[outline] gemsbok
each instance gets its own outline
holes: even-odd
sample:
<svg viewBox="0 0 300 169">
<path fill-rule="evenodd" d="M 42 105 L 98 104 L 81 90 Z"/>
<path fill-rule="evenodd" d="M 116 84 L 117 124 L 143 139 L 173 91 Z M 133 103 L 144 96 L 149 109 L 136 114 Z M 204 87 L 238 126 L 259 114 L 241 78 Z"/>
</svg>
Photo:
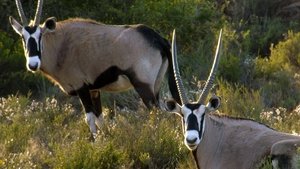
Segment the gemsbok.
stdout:
<svg viewBox="0 0 300 169">
<path fill-rule="evenodd" d="M 197 102 L 190 102 L 187 96 L 179 73 L 177 59 L 175 35 L 174 29 L 172 43 L 172 56 L 174 72 L 181 101 L 180 103 L 170 100 L 165 102 L 167 111 L 175 112 L 182 117 L 182 122 L 184 137 L 184 143 L 192 152 L 198 168 L 205 169 L 252 169 L 257 168 L 260 163 L 265 159 L 271 157 L 273 167 L 277 169 L 296 169 L 296 158 L 297 150 L 300 145 L 300 137 L 286 133 L 276 131 L 263 124 L 251 120 L 231 117 L 211 113 L 219 108 L 220 102 L 220 98 L 216 96 L 212 96 L 206 106 L 204 103 L 215 78 L 220 56 L 219 51 L 221 47 L 221 42 L 222 31 L 221 29 L 213 65 L 210 74 L 203 90 Z"/>
<path fill-rule="evenodd" d="M 96 136 L 97 130 L 97 126 L 100 127 L 103 122 L 100 94 L 100 90 L 105 91 L 121 91 L 134 88 L 141 98 L 144 104 L 149 108 L 153 106 L 159 106 L 159 92 L 161 83 L 168 68 L 168 65 L 172 65 L 171 58 L 171 46 L 169 42 L 152 29 L 142 24 L 134 25 L 107 25 L 88 19 L 75 18 L 57 22 L 54 17 L 49 17 L 43 24 L 39 24 L 42 12 L 43 0 L 38 1 L 34 20 L 29 23 L 24 13 L 20 0 L 16 0 L 17 8 L 22 24 L 18 23 L 13 17 L 9 17 L 10 24 L 17 33 L 22 37 L 27 69 L 32 72 L 41 71 L 45 76 L 56 84 L 66 93 L 70 95 L 78 95 L 86 113 L 86 120 L 92 134 Z M 177 91 L 176 84 L 173 78 L 173 72 L 171 66 L 169 66 L 169 86 L 172 96 L 178 101 L 180 101 Z"/>
</svg>

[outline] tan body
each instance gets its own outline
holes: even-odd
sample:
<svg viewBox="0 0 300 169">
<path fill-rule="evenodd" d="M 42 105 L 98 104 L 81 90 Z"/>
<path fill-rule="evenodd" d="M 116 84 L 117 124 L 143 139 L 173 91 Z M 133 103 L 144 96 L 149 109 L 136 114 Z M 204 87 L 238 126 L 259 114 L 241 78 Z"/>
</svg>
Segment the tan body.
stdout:
<svg viewBox="0 0 300 169">
<path fill-rule="evenodd" d="M 35 18 L 31 23 L 28 22 L 22 7 L 20 0 L 15 0 L 22 23 L 21 24 L 12 17 L 9 17 L 9 21 L 16 33 L 20 35 L 22 39 L 26 61 L 26 66 L 28 70 L 33 72 L 40 71 L 61 88 L 66 93 L 79 96 L 86 113 L 86 120 L 94 137 L 97 133 L 96 125 L 101 128 L 102 122 L 102 112 L 100 90 L 107 91 L 122 91 L 134 88 L 141 98 L 144 104 L 149 108 L 154 106 L 159 107 L 159 91 L 161 83 L 171 61 L 171 54 L 169 42 L 152 29 L 144 25 L 106 25 L 92 20 L 86 19 L 75 18 L 57 22 L 54 17 L 47 18 L 43 24 L 39 24 L 42 12 L 43 0 L 38 0 Z M 180 101 L 172 71 L 172 63 L 169 67 L 169 88 L 172 95 L 176 100 Z"/>
<path fill-rule="evenodd" d="M 155 83 L 160 83 L 162 77 L 157 79 L 159 73 L 164 74 L 168 65 L 167 60 L 163 61 L 159 50 L 153 50 L 153 47 L 143 38 L 141 34 L 132 27 L 117 26 L 111 25 L 106 25 L 86 20 L 79 19 L 75 20 L 71 20 L 57 22 L 56 31 L 42 36 L 43 48 L 41 70 L 57 83 L 67 93 L 77 90 L 85 84 L 93 84 L 98 76 L 107 69 L 112 66 L 116 66 L 122 70 L 126 71 L 130 69 L 139 72 L 136 78 L 143 82 L 147 83 L 152 82 L 151 86 L 155 86 Z M 132 87 L 129 79 L 124 76 L 120 76 L 118 81 L 102 88 L 105 90 L 112 91 L 119 91 L 126 90 Z M 152 88 L 154 94 L 158 89 Z M 162 65 L 162 70 L 159 69 Z"/>
<path fill-rule="evenodd" d="M 300 137 L 293 135 L 276 131 L 264 125 L 251 120 L 238 119 L 210 114 L 206 114 L 206 129 L 204 133 L 203 138 L 196 150 L 193 151 L 194 156 L 199 168 L 204 169 L 256 169 L 262 160 L 269 156 L 273 157 L 273 164 L 277 163 L 278 166 L 283 165 L 288 165 L 287 168 L 292 167 L 294 158 L 298 148 L 300 145 Z M 280 157 L 288 157 L 287 161 Z"/>
</svg>

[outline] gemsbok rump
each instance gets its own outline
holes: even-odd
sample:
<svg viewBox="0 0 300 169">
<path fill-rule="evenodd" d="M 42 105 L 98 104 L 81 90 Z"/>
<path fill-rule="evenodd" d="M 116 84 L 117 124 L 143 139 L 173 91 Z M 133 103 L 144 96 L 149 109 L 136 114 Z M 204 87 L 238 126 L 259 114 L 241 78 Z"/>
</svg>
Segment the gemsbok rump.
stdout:
<svg viewBox="0 0 300 169">
<path fill-rule="evenodd" d="M 183 86 L 182 80 L 179 73 L 177 59 L 175 35 L 174 30 L 172 42 L 172 56 L 174 72 L 177 83 L 179 94 L 181 99 L 181 103 L 170 100 L 165 102 L 167 110 L 171 112 L 175 112 L 181 116 L 182 120 L 185 145 L 191 150 L 198 168 L 205 169 L 253 169 L 258 167 L 262 160 L 271 157 L 273 167 L 277 169 L 296 169 L 296 159 L 297 149 L 300 145 L 300 137 L 286 133 L 276 131 L 260 123 L 251 120 L 224 116 L 210 113 L 218 108 L 220 104 L 220 98 L 216 96 L 212 96 L 206 106 L 204 103 L 206 98 L 215 78 L 219 60 L 219 51 L 221 47 L 221 42 L 222 30 L 220 33 L 213 65 L 209 76 L 205 86 L 197 102 L 191 102 L 189 101 Z"/>
<path fill-rule="evenodd" d="M 22 24 L 18 23 L 13 17 L 9 17 L 10 23 L 15 31 L 22 37 L 27 69 L 33 72 L 40 71 L 47 77 L 56 84 L 66 93 L 72 95 L 78 95 L 86 113 L 86 120 L 93 135 L 97 132 L 96 126 L 101 126 L 102 120 L 102 113 L 100 95 L 100 90 L 107 91 L 121 91 L 133 88 L 137 91 L 142 100 L 147 107 L 158 106 L 159 90 L 165 73 L 171 63 L 171 47 L 169 42 L 152 29 L 144 25 L 107 25 L 92 20 L 75 18 L 57 22 L 54 17 L 49 17 L 43 24 L 39 24 L 42 12 L 43 0 L 39 0 L 34 20 L 29 23 L 24 13 L 20 0 L 16 0 L 17 9 L 21 19 Z M 171 66 L 169 67 L 169 86 L 172 96 L 178 101 L 180 101 L 177 91 L 176 85 L 173 79 L 173 72 Z"/>
</svg>

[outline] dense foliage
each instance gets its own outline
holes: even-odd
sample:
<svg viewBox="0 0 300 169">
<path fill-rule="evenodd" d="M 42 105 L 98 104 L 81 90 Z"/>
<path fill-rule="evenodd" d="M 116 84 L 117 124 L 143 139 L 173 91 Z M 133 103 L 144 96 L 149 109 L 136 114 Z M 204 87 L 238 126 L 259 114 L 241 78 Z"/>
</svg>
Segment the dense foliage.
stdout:
<svg viewBox="0 0 300 169">
<path fill-rule="evenodd" d="M 51 16 L 55 16 L 59 20 L 75 17 L 90 18 L 108 24 L 131 24 L 142 23 L 148 25 L 158 31 L 164 38 L 171 39 L 171 31 L 176 28 L 179 59 L 182 76 L 191 98 L 196 98 L 208 75 L 219 29 L 224 29 L 222 56 L 217 79 L 213 92 L 222 97 L 222 105 L 219 112 L 229 115 L 254 119 L 282 131 L 299 134 L 300 130 L 300 111 L 299 107 L 300 95 L 300 50 L 299 15 L 296 4 L 298 0 L 216 0 L 187 0 L 183 1 L 171 0 L 45 0 L 43 11 L 42 21 Z M 87 138 L 88 131 L 83 119 L 80 105 L 77 99 L 66 96 L 39 74 L 32 74 L 26 71 L 23 50 L 20 38 L 12 29 L 8 21 L 8 16 L 13 16 L 19 20 L 15 3 L 9 0 L 1 0 L 0 5 L 0 61 L 0 126 L 0 168 L 161 168 L 195 168 L 191 154 L 182 144 L 181 121 L 173 115 L 159 110 L 146 110 L 134 91 L 117 94 L 104 94 L 103 101 L 107 123 L 95 143 L 90 143 Z M 21 0 L 27 17 L 34 16 L 36 1 L 30 0 Z M 168 90 L 165 83 L 161 93 L 162 97 L 168 97 Z"/>
</svg>

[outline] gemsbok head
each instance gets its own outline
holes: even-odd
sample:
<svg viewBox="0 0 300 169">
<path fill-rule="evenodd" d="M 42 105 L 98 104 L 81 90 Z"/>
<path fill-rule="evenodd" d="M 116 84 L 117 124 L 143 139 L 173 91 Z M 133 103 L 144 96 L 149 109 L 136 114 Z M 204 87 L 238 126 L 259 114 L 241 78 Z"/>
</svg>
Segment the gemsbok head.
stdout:
<svg viewBox="0 0 300 169">
<path fill-rule="evenodd" d="M 182 103 L 172 100 L 166 101 L 166 109 L 171 112 L 176 112 L 182 119 L 185 145 L 191 150 L 198 168 L 205 169 L 253 169 L 258 167 L 261 162 L 269 157 L 272 159 L 272 164 L 275 169 L 297 169 L 297 165 L 296 156 L 297 150 L 300 145 L 300 137 L 286 133 L 276 131 L 260 123 L 247 119 L 230 117 L 211 113 L 218 108 L 220 104 L 220 98 L 216 96 L 212 96 L 206 105 L 204 103 L 209 91 L 212 86 L 215 77 L 219 59 L 219 53 L 221 46 L 222 29 L 220 32 L 213 65 L 209 77 L 203 90 L 197 102 L 190 102 L 184 89 L 182 80 L 179 73 L 177 59 L 175 35 L 175 31 L 173 32 L 172 47 L 173 65 L 175 78 Z"/>
<path fill-rule="evenodd" d="M 75 18 L 57 22 L 54 17 L 47 18 L 44 23 L 40 24 L 40 20 L 42 12 L 43 0 L 38 0 L 36 13 L 33 21 L 28 22 L 23 10 L 20 0 L 16 0 L 17 9 L 21 19 L 21 23 L 17 22 L 13 17 L 9 17 L 10 24 L 17 33 L 22 37 L 27 69 L 33 72 L 39 71 L 60 87 L 67 94 L 79 96 L 86 113 L 86 120 L 93 135 L 96 135 L 97 131 L 96 126 L 100 127 L 102 123 L 102 113 L 100 95 L 100 90 L 105 91 L 121 91 L 134 88 L 148 108 L 159 105 L 159 92 L 161 83 L 169 64 L 169 87 L 172 95 L 176 100 L 180 102 L 175 82 L 173 76 L 170 45 L 167 40 L 163 38 L 156 32 L 152 29 L 144 25 L 107 25 L 88 19 Z"/>
</svg>

